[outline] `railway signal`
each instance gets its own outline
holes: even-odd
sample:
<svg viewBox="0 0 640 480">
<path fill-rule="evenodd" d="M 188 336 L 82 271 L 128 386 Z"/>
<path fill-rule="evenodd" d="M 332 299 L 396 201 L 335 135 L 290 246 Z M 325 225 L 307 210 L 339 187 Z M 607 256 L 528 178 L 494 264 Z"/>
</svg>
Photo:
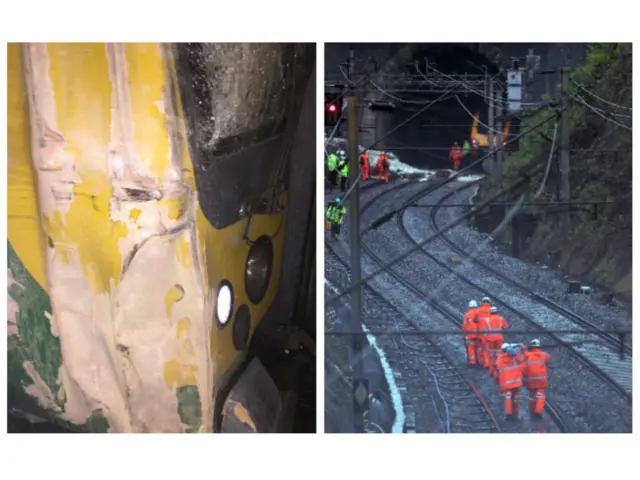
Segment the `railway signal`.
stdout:
<svg viewBox="0 0 640 480">
<path fill-rule="evenodd" d="M 333 127 L 337 124 L 340 119 L 342 115 L 342 111 L 341 100 L 340 95 L 335 93 L 325 93 L 325 126 L 329 127 Z"/>
</svg>

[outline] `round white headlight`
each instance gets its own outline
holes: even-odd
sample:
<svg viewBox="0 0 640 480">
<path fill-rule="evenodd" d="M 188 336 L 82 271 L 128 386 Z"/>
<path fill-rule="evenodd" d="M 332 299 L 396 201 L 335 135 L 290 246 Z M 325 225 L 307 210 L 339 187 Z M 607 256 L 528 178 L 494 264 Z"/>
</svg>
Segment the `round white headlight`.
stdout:
<svg viewBox="0 0 640 480">
<path fill-rule="evenodd" d="M 233 306 L 233 296 L 232 292 L 231 287 L 227 282 L 223 282 L 220 286 L 218 290 L 217 301 L 217 305 L 216 310 L 218 322 L 223 326 L 225 326 L 231 317 Z"/>
</svg>

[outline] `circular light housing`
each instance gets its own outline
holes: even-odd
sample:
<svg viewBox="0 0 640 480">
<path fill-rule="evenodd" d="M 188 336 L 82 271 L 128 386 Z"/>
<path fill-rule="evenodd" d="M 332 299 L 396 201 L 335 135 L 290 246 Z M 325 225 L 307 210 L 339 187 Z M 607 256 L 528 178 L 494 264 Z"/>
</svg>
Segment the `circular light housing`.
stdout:
<svg viewBox="0 0 640 480">
<path fill-rule="evenodd" d="M 248 342 L 251 325 L 251 319 L 249 307 L 245 304 L 241 304 L 238 308 L 235 315 L 234 320 L 232 336 L 234 345 L 238 351 L 244 350 Z"/>
<path fill-rule="evenodd" d="M 249 299 L 253 304 L 257 304 L 261 302 L 266 294 L 272 273 L 274 253 L 272 241 L 269 236 L 263 235 L 253 242 L 249 251 L 245 268 L 245 288 Z"/>
<path fill-rule="evenodd" d="M 224 280 L 220 284 L 217 291 L 216 312 L 216 317 L 218 324 L 222 327 L 226 326 L 231 318 L 233 310 L 233 291 L 231 285 L 228 281 Z"/>
</svg>

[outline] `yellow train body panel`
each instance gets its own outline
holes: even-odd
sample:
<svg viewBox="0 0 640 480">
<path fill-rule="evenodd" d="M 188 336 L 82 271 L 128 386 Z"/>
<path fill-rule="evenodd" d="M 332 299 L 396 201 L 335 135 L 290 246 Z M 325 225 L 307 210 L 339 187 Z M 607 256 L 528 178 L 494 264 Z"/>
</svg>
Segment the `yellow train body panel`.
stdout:
<svg viewBox="0 0 640 480">
<path fill-rule="evenodd" d="M 251 335 L 277 295 L 281 269 L 275 267 L 266 293 L 256 305 L 250 301 L 244 287 L 245 266 L 251 245 L 242 239 L 272 236 L 274 266 L 282 264 L 284 210 L 240 220 L 223 229 L 214 229 L 200 208 L 171 47 L 159 44 L 77 44 L 10 44 L 8 52 L 8 91 L 9 408 L 55 420 L 79 431 L 146 432 L 205 432 L 213 430 L 214 393 L 222 387 L 244 352 L 233 344 L 233 328 L 223 328 L 216 322 L 217 294 L 222 279 L 233 286 L 233 306 L 248 306 Z"/>
</svg>

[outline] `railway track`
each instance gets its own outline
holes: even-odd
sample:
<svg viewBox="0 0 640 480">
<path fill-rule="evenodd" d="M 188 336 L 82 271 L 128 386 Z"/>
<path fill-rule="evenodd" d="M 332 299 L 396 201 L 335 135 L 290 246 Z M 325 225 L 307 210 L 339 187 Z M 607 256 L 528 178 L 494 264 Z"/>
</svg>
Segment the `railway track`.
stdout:
<svg viewBox="0 0 640 480">
<path fill-rule="evenodd" d="M 425 337 L 421 337 L 410 343 L 401 335 L 397 337 L 377 338 L 378 343 L 382 344 L 386 357 L 394 370 L 396 381 L 403 390 L 408 391 L 414 388 L 410 384 L 423 383 L 425 375 L 433 378 L 439 399 L 431 396 L 435 413 L 444 433 L 499 433 L 501 429 L 493 413 L 481 394 L 442 348 Z M 366 285 L 362 290 L 366 304 L 382 303 L 394 312 L 394 322 L 398 330 L 415 329 L 419 327 L 382 296 Z M 333 247 L 327 244 L 325 256 L 332 258 L 348 270 L 348 264 L 336 251 Z M 366 326 L 373 330 L 388 327 L 385 322 L 375 322 L 367 321 Z M 407 354 L 407 349 L 413 350 L 411 354 Z M 400 337 L 400 346 L 395 342 Z"/>
<path fill-rule="evenodd" d="M 621 360 L 611 338 L 604 332 L 599 332 L 597 326 L 556 304 L 538 295 L 492 268 L 479 262 L 478 264 L 492 273 L 501 283 L 500 293 L 492 292 L 474 282 L 422 247 L 421 252 L 442 268 L 470 286 L 481 295 L 485 295 L 494 299 L 494 302 L 523 320 L 531 327 L 545 332 L 547 336 L 564 347 L 591 371 L 606 382 L 630 404 L 632 400 L 631 390 L 632 380 L 631 376 L 632 368 L 631 347 L 627 346 L 628 355 Z M 419 243 L 408 231 L 404 222 L 404 216 L 407 208 L 434 190 L 426 190 L 411 197 L 397 213 L 397 222 L 402 235 L 414 245 Z M 462 251 L 447 238 L 439 237 L 455 251 L 469 259 L 469 253 Z M 576 326 L 583 329 L 585 334 L 572 334 L 552 333 L 551 330 L 576 330 Z M 512 298 L 523 297 L 525 301 L 518 301 L 523 307 L 517 307 L 503 299 L 506 295 Z M 584 343 L 577 346 L 569 343 L 594 341 L 594 338 L 604 339 L 608 344 L 594 343 Z M 431 212 L 431 222 L 435 229 L 439 230 L 435 219 L 435 213 Z M 591 333 L 586 329 L 592 329 L 598 333 Z"/>
<path fill-rule="evenodd" d="M 456 315 L 429 297 L 423 292 L 415 287 L 415 285 L 408 281 L 394 269 L 387 269 L 387 273 L 421 300 L 426 302 L 457 329 L 460 323 L 458 318 L 461 314 Z M 457 376 L 459 382 L 447 385 L 451 393 L 464 391 L 473 393 L 485 410 L 491 411 L 479 392 L 462 372 L 440 347 L 440 351 L 447 357 L 447 362 L 441 362 L 444 364 L 449 363 L 451 368 L 457 369 L 458 374 L 451 374 L 452 381 Z M 547 415 L 559 431 L 564 432 L 570 431 L 570 428 L 554 406 L 549 401 L 547 404 Z M 375 196 L 361 209 L 362 214 L 383 197 L 388 194 L 416 183 L 417 182 L 405 182 L 386 190 Z M 379 265 L 383 264 L 381 259 L 366 242 L 361 241 L 363 252 Z M 420 330 L 421 328 L 402 314 L 403 320 L 406 320 L 410 328 L 407 330 Z M 445 385 L 449 383 L 449 375 L 442 371 Z M 421 335 L 422 341 L 426 341 L 435 346 L 435 342 Z M 414 346 L 409 344 L 403 338 L 403 342 L 407 348 L 413 349 Z M 459 399 L 460 402 L 463 406 L 467 400 Z M 426 191 L 433 191 L 434 187 L 428 187 Z M 462 379 L 466 385 L 464 387 L 459 383 Z M 499 424 L 495 423 L 495 428 L 499 430 Z M 382 298 L 388 302 L 387 298 L 381 297 Z M 341 262 L 346 266 L 345 261 Z M 464 418 L 469 418 L 465 414 Z M 464 423 L 459 423 L 459 425 L 464 425 Z M 395 328 L 399 329 L 398 324 Z"/>
<path fill-rule="evenodd" d="M 446 234 L 442 234 L 441 239 L 453 250 L 462 257 L 490 272 L 496 277 L 502 280 L 506 283 L 524 293 L 537 302 L 549 308 L 555 312 L 571 320 L 576 324 L 590 331 L 594 335 L 598 337 L 620 352 L 621 345 L 618 337 L 610 332 L 603 331 L 601 328 L 562 306 L 532 291 L 512 278 L 509 277 L 502 272 L 483 262 L 467 252 L 454 243 Z M 477 185 L 477 182 L 470 182 L 470 183 L 452 191 L 443 196 L 430 211 L 430 220 L 431 224 L 436 231 L 440 231 L 437 221 L 437 213 L 442 208 L 442 204 L 457 193 Z M 632 356 L 632 346 L 628 343 L 622 343 L 622 354 Z M 629 391 L 631 391 L 631 386 L 629 383 Z"/>
</svg>

